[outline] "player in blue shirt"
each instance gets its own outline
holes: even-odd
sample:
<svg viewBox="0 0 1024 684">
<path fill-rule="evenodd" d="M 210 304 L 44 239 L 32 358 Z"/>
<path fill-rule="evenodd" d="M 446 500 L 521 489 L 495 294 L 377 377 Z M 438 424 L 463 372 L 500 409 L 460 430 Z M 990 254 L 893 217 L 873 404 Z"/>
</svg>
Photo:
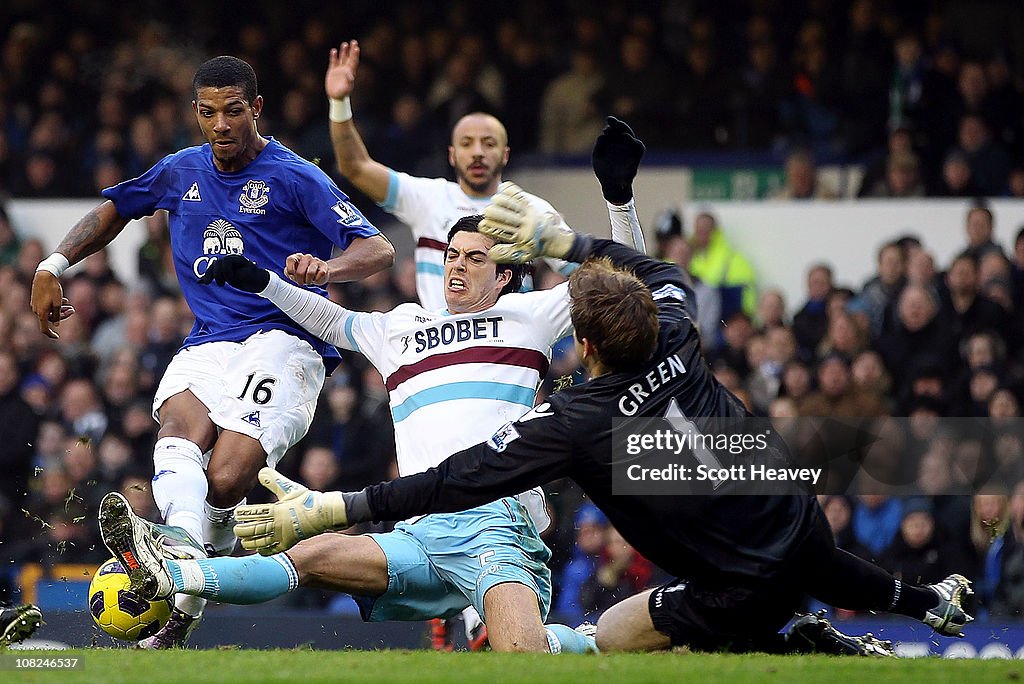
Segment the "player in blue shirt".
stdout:
<svg viewBox="0 0 1024 684">
<path fill-rule="evenodd" d="M 60 320 L 74 313 L 58 281 L 64 270 L 107 245 L 131 220 L 167 209 L 175 270 L 185 298 L 195 316 L 195 325 L 163 376 L 154 397 L 153 411 L 161 426 L 154 454 L 153 495 L 167 524 L 182 527 L 200 543 L 222 554 L 234 547 L 233 512 L 265 464 L 274 465 L 308 430 L 324 378 L 338 363 L 338 350 L 310 335 L 266 299 L 232 288 L 211 288 L 198 285 L 210 264 L 222 255 L 240 254 L 325 296 L 322 286 L 330 281 L 359 280 L 393 264 L 394 248 L 358 211 L 325 173 L 271 138 L 261 136 L 256 127 L 263 105 L 252 66 L 235 57 L 221 56 L 203 63 L 194 75 L 192 107 L 208 144 L 170 154 L 141 176 L 102 191 L 107 200 L 80 220 L 35 272 L 30 301 L 44 335 L 56 339 Z M 164 630 L 143 645 L 160 648 L 183 643 L 200 617 L 204 601 L 179 595 L 176 609 Z M 334 245 L 344 251 L 331 259 Z"/>
</svg>

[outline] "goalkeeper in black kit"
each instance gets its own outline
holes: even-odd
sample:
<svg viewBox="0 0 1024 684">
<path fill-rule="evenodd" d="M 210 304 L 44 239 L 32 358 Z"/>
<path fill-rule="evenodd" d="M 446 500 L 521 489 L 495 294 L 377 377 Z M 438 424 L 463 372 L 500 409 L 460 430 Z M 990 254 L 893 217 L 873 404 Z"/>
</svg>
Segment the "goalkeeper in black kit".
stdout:
<svg viewBox="0 0 1024 684">
<path fill-rule="evenodd" d="M 887 611 L 919 619 L 942 635 L 957 636 L 971 619 L 961 607 L 961 597 L 971 592 L 969 580 L 957 574 L 929 587 L 906 584 L 877 566 L 837 548 L 822 510 L 811 493 L 736 495 L 729 484 L 695 495 L 645 496 L 613 493 L 614 453 L 613 421 L 626 417 L 747 418 L 747 410 L 714 377 L 702 357 L 688 277 L 675 265 L 663 263 L 614 242 L 571 232 L 556 215 L 537 215 L 514 184 L 504 183 L 478 228 L 498 242 L 489 255 L 497 261 L 523 262 L 542 255 L 583 263 L 570 277 L 569 292 L 577 352 L 591 380 L 555 394 L 485 442 L 455 454 L 434 469 L 350 493 L 314 493 L 265 468 L 259 479 L 284 497 L 275 504 L 239 508 L 236 531 L 244 546 L 268 555 L 288 548 L 301 538 L 360 522 L 404 519 L 419 514 L 464 510 L 566 476 L 577 482 L 637 551 L 679 579 L 613 605 L 597 623 L 597 645 L 603 650 L 656 650 L 684 644 L 696 650 L 769 651 L 821 650 L 838 653 L 890 655 L 892 646 L 869 637 L 847 637 L 816 616 L 803 616 L 787 634 L 779 634 L 807 595 L 838 608 L 860 611 Z M 625 148 L 610 153 L 628 158 L 638 151 Z M 610 170 L 601 178 L 605 197 Z"/>
</svg>

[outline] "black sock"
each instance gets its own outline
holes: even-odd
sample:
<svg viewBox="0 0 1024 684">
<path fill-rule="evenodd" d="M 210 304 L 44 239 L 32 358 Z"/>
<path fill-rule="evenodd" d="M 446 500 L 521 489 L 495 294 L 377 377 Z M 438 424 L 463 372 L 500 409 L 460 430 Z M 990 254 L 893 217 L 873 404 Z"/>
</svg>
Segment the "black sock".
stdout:
<svg viewBox="0 0 1024 684">
<path fill-rule="evenodd" d="M 925 612 L 937 605 L 937 597 L 934 592 L 926 588 L 905 584 L 880 567 L 840 549 L 836 549 L 828 568 L 819 567 L 814 573 L 812 581 L 808 587 L 808 593 L 815 598 L 837 608 L 858 611 L 878 611 L 891 612 L 919 619 L 924 617 Z"/>
<path fill-rule="evenodd" d="M 925 587 L 908 585 L 895 578 L 894 597 L 888 612 L 908 616 L 922 621 L 927 611 L 937 606 L 939 598 L 934 591 Z"/>
</svg>

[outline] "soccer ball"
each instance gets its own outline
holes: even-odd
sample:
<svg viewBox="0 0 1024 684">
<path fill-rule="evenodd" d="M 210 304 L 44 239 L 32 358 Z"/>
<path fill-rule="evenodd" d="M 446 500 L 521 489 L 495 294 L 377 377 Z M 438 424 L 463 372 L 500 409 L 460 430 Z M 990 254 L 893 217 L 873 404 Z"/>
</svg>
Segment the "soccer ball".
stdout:
<svg viewBox="0 0 1024 684">
<path fill-rule="evenodd" d="M 130 591 L 130 581 L 121 564 L 117 559 L 112 558 L 101 565 L 91 581 L 89 591 L 89 610 L 96 624 L 109 635 L 122 640 L 137 641 L 151 636 L 161 629 L 169 619 L 173 605 L 170 599 L 147 601 Z"/>
</svg>

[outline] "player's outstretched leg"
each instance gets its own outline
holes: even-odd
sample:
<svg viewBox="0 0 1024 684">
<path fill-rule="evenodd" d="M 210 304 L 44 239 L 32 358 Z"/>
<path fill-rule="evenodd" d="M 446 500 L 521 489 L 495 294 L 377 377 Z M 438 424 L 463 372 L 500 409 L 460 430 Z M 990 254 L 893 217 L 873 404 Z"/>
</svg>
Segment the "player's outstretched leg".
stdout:
<svg viewBox="0 0 1024 684">
<path fill-rule="evenodd" d="M 974 619 L 962 608 L 961 601 L 963 596 L 974 594 L 970 581 L 960 574 L 952 574 L 941 582 L 925 587 L 935 593 L 939 600 L 936 606 L 926 612 L 922 621 L 937 632 L 946 636 L 963 637 L 962 628 Z"/>
<path fill-rule="evenodd" d="M 0 647 L 7 647 L 12 644 L 20 642 L 30 637 L 42 623 L 42 614 L 39 608 L 31 604 L 5 607 L 0 610 Z"/>
<path fill-rule="evenodd" d="M 157 540 L 165 540 L 176 529 L 148 522 L 135 515 L 126 499 L 117 492 L 105 495 L 100 506 L 100 528 L 104 543 L 125 568 L 131 582 L 132 591 L 149 600 L 167 597 L 177 592 L 233 604 L 248 604 L 265 602 L 298 587 L 298 572 L 284 553 L 268 557 L 252 556 L 237 558 L 188 558 L 188 535 L 177 537 L 178 544 L 170 547 L 176 551 L 176 559 L 168 558 L 171 553 Z M 193 547 L 196 554 L 202 551 Z M 187 621 L 179 616 L 180 623 Z"/>
<path fill-rule="evenodd" d="M 162 553 L 154 535 L 152 524 L 136 516 L 126 498 L 118 492 L 111 492 L 104 496 L 100 503 L 99 522 L 102 539 L 109 550 L 121 563 L 129 578 L 132 591 L 147 600 L 170 597 L 174 590 L 174 584 L 164 562 Z"/>
</svg>

